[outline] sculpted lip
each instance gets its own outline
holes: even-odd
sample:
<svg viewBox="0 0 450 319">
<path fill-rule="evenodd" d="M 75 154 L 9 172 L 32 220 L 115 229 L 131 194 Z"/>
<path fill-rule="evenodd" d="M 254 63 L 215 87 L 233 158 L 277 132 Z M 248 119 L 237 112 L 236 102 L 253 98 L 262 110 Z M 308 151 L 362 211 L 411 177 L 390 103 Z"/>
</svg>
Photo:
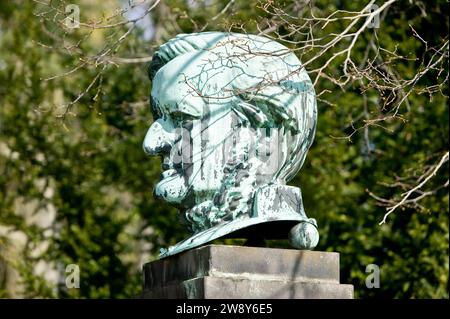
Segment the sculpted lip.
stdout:
<svg viewBox="0 0 450 319">
<path fill-rule="evenodd" d="M 161 166 L 163 171 L 168 170 L 172 168 L 172 165 L 165 163 L 164 162 Z"/>
<path fill-rule="evenodd" d="M 162 170 L 162 179 L 173 176 L 173 175 L 182 173 L 181 172 L 181 165 L 177 165 L 177 164 L 170 161 L 169 159 L 165 158 L 164 158 L 161 166 Z"/>
<path fill-rule="evenodd" d="M 164 160 L 164 161 L 161 165 L 162 171 L 168 170 L 171 169 L 176 169 L 178 170 L 182 168 L 181 162 L 180 164 L 179 164 L 171 162 Z"/>
<path fill-rule="evenodd" d="M 171 168 L 173 169 L 169 169 L 162 172 L 162 179 L 172 176 L 178 173 L 178 170 Z"/>
</svg>

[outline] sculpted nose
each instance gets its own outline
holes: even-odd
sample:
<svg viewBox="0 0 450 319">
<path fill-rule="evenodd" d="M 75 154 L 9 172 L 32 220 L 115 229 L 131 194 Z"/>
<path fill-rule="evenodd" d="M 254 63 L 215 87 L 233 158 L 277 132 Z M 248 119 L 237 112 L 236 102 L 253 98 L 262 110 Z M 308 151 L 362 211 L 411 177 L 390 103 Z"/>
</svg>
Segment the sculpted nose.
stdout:
<svg viewBox="0 0 450 319">
<path fill-rule="evenodd" d="M 168 153 L 172 147 L 173 143 L 173 127 L 166 122 L 159 119 L 153 123 L 147 132 L 143 144 L 143 148 L 144 152 L 148 155 L 154 155 Z"/>
</svg>

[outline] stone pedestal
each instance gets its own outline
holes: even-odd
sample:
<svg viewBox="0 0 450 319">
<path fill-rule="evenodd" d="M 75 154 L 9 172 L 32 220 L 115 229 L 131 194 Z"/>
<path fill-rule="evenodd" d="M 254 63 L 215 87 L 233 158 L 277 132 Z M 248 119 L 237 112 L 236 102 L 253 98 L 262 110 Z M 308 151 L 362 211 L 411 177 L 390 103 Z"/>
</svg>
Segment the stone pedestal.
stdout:
<svg viewBox="0 0 450 319">
<path fill-rule="evenodd" d="M 219 245 L 209 245 L 149 263 L 144 265 L 144 287 L 143 298 L 152 298 L 225 299 L 229 298 L 238 299 L 273 299 L 278 298 L 311 299 L 326 298 L 353 299 L 353 286 L 339 283 L 339 254 L 332 252 L 304 251 L 288 249 L 280 249 Z"/>
</svg>

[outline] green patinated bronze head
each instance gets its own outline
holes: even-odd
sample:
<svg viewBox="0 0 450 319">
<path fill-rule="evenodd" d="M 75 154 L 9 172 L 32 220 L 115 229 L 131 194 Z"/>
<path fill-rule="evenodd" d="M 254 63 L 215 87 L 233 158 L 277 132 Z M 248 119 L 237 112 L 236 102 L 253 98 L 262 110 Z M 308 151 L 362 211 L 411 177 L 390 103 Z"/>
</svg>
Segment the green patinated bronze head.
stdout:
<svg viewBox="0 0 450 319">
<path fill-rule="evenodd" d="M 151 104 L 154 122 L 148 131 L 143 144 L 146 154 L 162 156 L 162 178 L 155 188 L 155 195 L 180 209 L 182 218 L 194 235 L 167 250 L 161 250 L 161 257 L 169 256 L 225 236 L 273 238 L 289 236 L 292 245 L 298 248 L 311 249 L 317 244 L 318 234 L 315 220 L 307 218 L 303 208 L 300 189 L 285 185 L 301 168 L 314 137 L 317 115 L 315 93 L 309 77 L 296 56 L 286 47 L 265 37 L 232 33 L 207 32 L 194 34 L 182 34 L 162 45 L 154 55 L 148 72 L 152 81 Z"/>
</svg>

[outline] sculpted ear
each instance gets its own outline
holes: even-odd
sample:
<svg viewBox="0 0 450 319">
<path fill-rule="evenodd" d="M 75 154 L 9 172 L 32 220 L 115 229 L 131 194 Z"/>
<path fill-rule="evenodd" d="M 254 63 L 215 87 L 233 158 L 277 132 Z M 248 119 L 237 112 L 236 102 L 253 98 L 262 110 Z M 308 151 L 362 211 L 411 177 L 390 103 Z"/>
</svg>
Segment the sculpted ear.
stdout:
<svg viewBox="0 0 450 319">
<path fill-rule="evenodd" d="M 247 120 L 249 121 L 251 126 L 255 128 L 266 128 L 273 127 L 274 123 L 270 116 L 265 112 L 261 109 L 266 108 L 262 103 L 256 103 L 256 101 L 248 101 L 242 100 L 237 103 L 235 110 L 244 115 Z"/>
<path fill-rule="evenodd" d="M 265 95 L 261 93 L 257 95 L 247 94 L 239 94 L 240 101 L 237 104 L 237 109 L 246 116 L 252 126 L 256 128 L 272 128 L 279 127 L 282 125 L 291 125 L 292 117 L 291 118 L 287 112 L 289 110 L 285 107 L 276 105 L 279 101 L 271 96 Z"/>
</svg>

